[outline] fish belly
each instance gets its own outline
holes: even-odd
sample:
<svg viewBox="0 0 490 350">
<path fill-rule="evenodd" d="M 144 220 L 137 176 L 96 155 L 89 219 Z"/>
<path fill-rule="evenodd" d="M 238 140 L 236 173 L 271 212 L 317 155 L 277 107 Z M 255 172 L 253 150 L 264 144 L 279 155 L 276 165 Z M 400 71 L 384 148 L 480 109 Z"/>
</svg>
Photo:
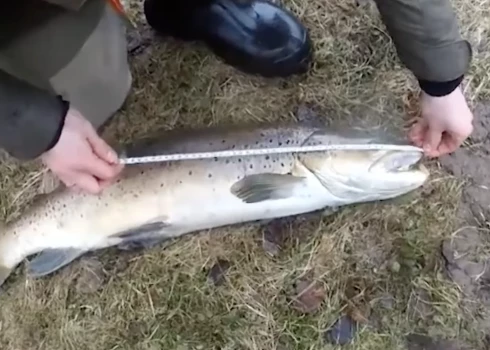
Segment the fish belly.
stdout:
<svg viewBox="0 0 490 350">
<path fill-rule="evenodd" d="M 298 215 L 323 209 L 331 205 L 325 190 L 311 187 L 312 188 L 305 188 L 300 194 L 284 199 L 275 199 L 267 200 L 256 203 L 247 203 L 235 197 L 229 192 L 206 197 L 208 199 L 197 200 L 192 203 L 183 203 L 175 206 L 170 216 L 170 225 L 165 233 L 170 237 L 175 237 L 196 231 L 216 228 L 225 226 L 264 220 Z"/>
</svg>

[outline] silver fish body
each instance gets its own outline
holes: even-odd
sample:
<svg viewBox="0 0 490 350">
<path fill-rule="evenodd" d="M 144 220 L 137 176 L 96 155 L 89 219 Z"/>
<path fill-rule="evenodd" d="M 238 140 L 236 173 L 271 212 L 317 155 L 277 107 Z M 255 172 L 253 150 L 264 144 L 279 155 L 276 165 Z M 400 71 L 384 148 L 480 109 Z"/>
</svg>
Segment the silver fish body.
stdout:
<svg viewBox="0 0 490 350">
<path fill-rule="evenodd" d="M 78 194 L 62 189 L 40 198 L 19 220 L 10 224 L 0 232 L 0 285 L 6 280 L 14 268 L 25 258 L 37 253 L 42 253 L 29 262 L 29 274 L 33 276 L 47 275 L 61 268 L 87 252 L 114 246 L 127 247 L 134 245 L 152 246 L 163 240 L 206 229 L 235 224 L 295 215 L 332 207 L 339 207 L 351 204 L 392 198 L 409 192 L 423 185 L 430 173 L 419 162 L 421 154 L 410 152 L 375 150 L 371 151 L 335 151 L 295 154 L 282 154 L 180 161 L 126 166 L 117 182 L 99 195 Z M 324 143 L 339 144 L 360 144 L 386 142 L 379 137 L 360 132 L 343 132 L 308 126 L 275 126 L 225 129 L 216 128 L 186 132 L 174 131 L 168 132 L 157 139 L 149 139 L 126 148 L 126 155 L 130 157 L 182 152 L 196 152 L 254 148 L 277 147 Z"/>
</svg>

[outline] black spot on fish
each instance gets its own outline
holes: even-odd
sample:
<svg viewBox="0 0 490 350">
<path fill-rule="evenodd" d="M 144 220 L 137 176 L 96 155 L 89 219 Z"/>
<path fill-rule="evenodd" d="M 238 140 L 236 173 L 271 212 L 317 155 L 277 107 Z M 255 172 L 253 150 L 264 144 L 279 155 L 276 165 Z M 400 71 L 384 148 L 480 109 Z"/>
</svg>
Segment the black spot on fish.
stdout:
<svg viewBox="0 0 490 350">
<path fill-rule="evenodd" d="M 242 162 L 242 159 L 240 158 L 238 158 L 238 162 Z"/>
<path fill-rule="evenodd" d="M 208 178 L 212 178 L 212 174 L 210 172 L 208 175 Z"/>
<path fill-rule="evenodd" d="M 283 163 L 281 163 L 281 167 L 284 167 L 286 165 Z"/>
<path fill-rule="evenodd" d="M 236 146 L 234 143 L 231 148 L 234 149 Z"/>
<path fill-rule="evenodd" d="M 230 163 L 230 160 L 228 159 L 226 159 L 225 163 L 228 164 Z"/>
<path fill-rule="evenodd" d="M 223 139 L 222 142 L 223 144 L 226 143 L 226 140 Z"/>
<path fill-rule="evenodd" d="M 273 143 L 273 139 L 270 139 L 269 142 L 272 143 Z"/>
<path fill-rule="evenodd" d="M 267 169 L 267 165 L 262 166 L 265 168 L 263 169 Z"/>
<path fill-rule="evenodd" d="M 184 182 L 181 180 L 179 180 L 179 184 L 182 184 Z"/>
<path fill-rule="evenodd" d="M 189 171 L 189 176 L 192 176 L 193 172 L 192 174 L 192 171 Z"/>
<path fill-rule="evenodd" d="M 270 158 L 270 156 L 268 155 L 264 158 L 267 160 L 271 159 Z"/>
<path fill-rule="evenodd" d="M 288 141 L 287 139 L 286 144 L 289 145 L 291 141 L 289 139 Z"/>
<path fill-rule="evenodd" d="M 161 188 L 164 187 L 164 183 L 161 183 L 160 186 Z"/>
<path fill-rule="evenodd" d="M 282 146 L 282 142 L 278 142 L 278 146 Z"/>
<path fill-rule="evenodd" d="M 265 137 L 265 135 L 262 131 L 260 134 L 261 137 Z"/>
<path fill-rule="evenodd" d="M 143 175 L 145 171 L 143 169 L 142 171 L 141 169 L 140 174 Z"/>
<path fill-rule="evenodd" d="M 249 165 L 250 169 L 253 169 L 253 164 L 251 164 Z"/>
<path fill-rule="evenodd" d="M 216 157 L 215 156 L 214 161 L 218 161 L 218 157 Z"/>
<path fill-rule="evenodd" d="M 259 143 L 259 141 L 256 141 L 255 144 L 258 145 Z"/>
</svg>

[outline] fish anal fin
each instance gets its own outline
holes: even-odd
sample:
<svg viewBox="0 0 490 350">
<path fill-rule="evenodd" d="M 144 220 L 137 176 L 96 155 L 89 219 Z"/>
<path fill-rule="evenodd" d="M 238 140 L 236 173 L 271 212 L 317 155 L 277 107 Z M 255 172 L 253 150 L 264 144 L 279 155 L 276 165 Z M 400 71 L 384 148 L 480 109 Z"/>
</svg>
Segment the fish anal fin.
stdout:
<svg viewBox="0 0 490 350">
<path fill-rule="evenodd" d="M 164 235 L 164 231 L 170 227 L 170 225 L 165 219 L 144 224 L 127 230 L 126 230 L 115 235 L 120 241 L 117 245 L 118 248 L 122 250 L 130 250 L 142 248 L 150 248 L 170 238 L 168 235 Z"/>
<path fill-rule="evenodd" d="M 247 203 L 255 203 L 268 200 L 281 199 L 285 199 L 291 197 L 297 187 L 303 183 L 305 178 L 287 174 L 281 174 L 265 173 L 263 174 L 257 174 L 248 176 L 234 183 L 230 189 L 231 192 L 237 197 Z"/>
<path fill-rule="evenodd" d="M 35 277 L 39 277 L 47 275 L 52 273 L 66 266 L 85 253 L 87 251 L 74 248 L 68 248 L 64 249 L 48 249 L 44 250 L 37 256 L 29 261 L 27 274 L 30 276 Z"/>
</svg>

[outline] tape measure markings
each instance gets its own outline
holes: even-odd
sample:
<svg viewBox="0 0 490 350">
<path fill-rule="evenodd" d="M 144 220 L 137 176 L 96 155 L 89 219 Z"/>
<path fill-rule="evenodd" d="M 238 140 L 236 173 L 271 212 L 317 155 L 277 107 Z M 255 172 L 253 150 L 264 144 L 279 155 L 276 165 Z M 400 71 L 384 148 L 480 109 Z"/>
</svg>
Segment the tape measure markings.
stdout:
<svg viewBox="0 0 490 350">
<path fill-rule="evenodd" d="M 213 158 L 221 158 L 241 156 L 246 156 L 265 155 L 287 153 L 293 153 L 316 152 L 334 150 L 378 150 L 411 151 L 424 152 L 421 148 L 408 145 L 364 144 L 352 144 L 348 145 L 320 145 L 288 147 L 257 149 L 229 150 L 224 151 L 200 152 L 174 154 L 136 157 L 128 157 L 130 158 L 121 157 L 119 161 L 123 164 L 132 164 L 158 162 L 162 162 L 186 160 L 197 160 Z"/>
</svg>

